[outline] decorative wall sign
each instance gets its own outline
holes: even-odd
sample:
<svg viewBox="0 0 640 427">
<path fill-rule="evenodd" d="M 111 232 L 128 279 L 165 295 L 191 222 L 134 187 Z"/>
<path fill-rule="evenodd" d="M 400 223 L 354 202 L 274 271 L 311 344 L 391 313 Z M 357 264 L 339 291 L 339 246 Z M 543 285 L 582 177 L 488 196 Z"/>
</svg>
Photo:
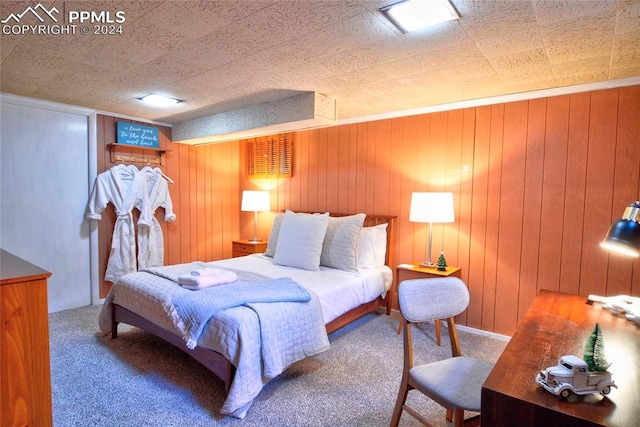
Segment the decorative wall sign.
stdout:
<svg viewBox="0 0 640 427">
<path fill-rule="evenodd" d="M 134 146 L 154 148 L 159 148 L 159 131 L 157 128 L 133 123 L 121 122 L 117 122 L 117 133 L 116 140 L 118 144 L 121 144 Z"/>
</svg>

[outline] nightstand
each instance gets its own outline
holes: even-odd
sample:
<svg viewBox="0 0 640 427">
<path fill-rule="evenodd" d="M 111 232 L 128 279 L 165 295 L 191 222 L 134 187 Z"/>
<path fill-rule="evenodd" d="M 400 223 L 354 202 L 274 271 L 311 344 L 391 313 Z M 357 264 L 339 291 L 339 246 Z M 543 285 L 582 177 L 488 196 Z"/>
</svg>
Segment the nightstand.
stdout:
<svg viewBox="0 0 640 427">
<path fill-rule="evenodd" d="M 253 242 L 248 239 L 241 239 L 232 241 L 232 257 L 238 257 L 250 255 L 256 253 L 265 253 L 268 241 L 263 241 Z"/>
<path fill-rule="evenodd" d="M 398 286 L 404 280 L 429 278 L 448 277 L 456 277 L 461 278 L 461 268 L 458 267 L 448 266 L 445 271 L 439 271 L 436 267 L 430 268 L 420 266 L 420 263 L 416 262 L 397 265 L 396 274 Z M 440 335 L 440 322 L 438 319 L 435 323 L 437 344 L 439 347 L 441 342 Z M 392 301 L 397 301 L 397 295 L 392 295 Z M 402 322 L 397 332 L 400 334 L 402 326 Z"/>
</svg>

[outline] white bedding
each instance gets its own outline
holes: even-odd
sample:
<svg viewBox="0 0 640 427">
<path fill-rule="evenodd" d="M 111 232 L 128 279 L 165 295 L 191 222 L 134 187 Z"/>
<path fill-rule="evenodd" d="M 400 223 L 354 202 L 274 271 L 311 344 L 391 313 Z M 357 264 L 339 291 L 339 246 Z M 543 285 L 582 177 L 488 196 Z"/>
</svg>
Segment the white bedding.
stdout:
<svg viewBox="0 0 640 427">
<path fill-rule="evenodd" d="M 240 270 L 257 272 L 270 278 L 289 277 L 315 293 L 319 298 L 323 313 L 324 323 L 327 324 L 346 312 L 358 306 L 376 299 L 380 295 L 384 296 L 390 288 L 392 281 L 392 270 L 387 266 L 355 272 L 349 272 L 332 268 L 321 266 L 319 271 L 311 271 L 274 264 L 271 258 L 258 253 L 250 256 L 226 259 L 209 263 L 213 265 Z"/>
<path fill-rule="evenodd" d="M 321 313 L 315 313 L 313 322 L 316 330 L 348 311 L 385 294 L 391 285 L 392 273 L 388 267 L 372 269 L 361 272 L 348 272 L 320 266 L 320 271 L 307 271 L 273 264 L 271 258 L 258 254 L 206 263 L 200 265 L 256 272 L 270 278 L 289 277 L 314 293 L 313 303 L 321 308 Z M 219 352 L 236 367 L 236 373 L 221 413 L 243 419 L 253 400 L 268 381 L 280 373 L 275 371 L 265 376 L 261 353 L 259 334 L 260 324 L 256 312 L 246 306 L 225 309 L 210 320 L 198 340 L 197 345 Z M 186 291 L 172 281 L 149 273 L 140 272 L 123 276 L 112 288 L 106 299 L 99 320 L 101 330 L 105 333 L 111 332 L 111 301 L 151 321 L 162 328 L 181 335 L 162 308 L 167 299 Z M 305 354 L 309 356 L 326 349 L 319 340 L 315 353 Z"/>
</svg>

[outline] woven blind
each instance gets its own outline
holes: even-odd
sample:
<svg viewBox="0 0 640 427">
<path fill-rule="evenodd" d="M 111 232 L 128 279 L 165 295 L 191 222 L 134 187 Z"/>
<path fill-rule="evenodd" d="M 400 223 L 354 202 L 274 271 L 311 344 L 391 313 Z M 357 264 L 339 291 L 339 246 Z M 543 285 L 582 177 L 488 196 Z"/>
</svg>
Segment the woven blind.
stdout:
<svg viewBox="0 0 640 427">
<path fill-rule="evenodd" d="M 245 140 L 246 152 L 246 171 L 247 177 L 254 178 L 292 177 L 292 143 L 293 133 L 282 134 L 255 138 Z"/>
</svg>

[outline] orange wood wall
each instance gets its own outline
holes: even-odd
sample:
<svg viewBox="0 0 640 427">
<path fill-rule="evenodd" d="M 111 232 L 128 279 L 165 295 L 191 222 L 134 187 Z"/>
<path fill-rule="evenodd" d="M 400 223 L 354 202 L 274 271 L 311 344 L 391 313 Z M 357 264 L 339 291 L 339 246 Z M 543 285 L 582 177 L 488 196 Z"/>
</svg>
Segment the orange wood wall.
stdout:
<svg viewBox="0 0 640 427">
<path fill-rule="evenodd" d="M 629 87 L 479 107 L 297 132 L 294 137 L 294 171 L 292 179 L 247 179 L 244 175 L 244 151 L 239 141 L 194 147 L 170 142 L 170 128 L 161 128 L 164 146 L 171 150 L 164 170 L 177 182 L 169 186 L 178 220 L 164 225 L 166 263 L 217 259 L 231 256 L 231 239 L 253 236 L 253 214 L 239 211 L 242 189 L 270 189 L 273 212 L 258 214 L 259 237 L 267 238 L 274 212 L 284 209 L 387 214 L 398 215 L 396 262 L 421 261 L 426 257 L 427 225 L 408 222 L 412 191 L 453 191 L 455 202 L 456 223 L 434 226 L 433 258 L 443 249 L 449 264 L 459 266 L 472 294 L 469 309 L 458 321 L 466 326 L 511 335 L 540 288 L 589 295 L 640 294 L 640 261 L 610 256 L 598 246 L 612 220 L 619 218 L 627 205 L 640 197 L 640 86 Z M 99 119 L 103 147 L 115 133 L 115 119 L 104 116 Z M 109 233 L 101 232 L 101 262 L 106 262 L 104 241 Z M 102 297 L 108 285 L 101 287 Z"/>
<path fill-rule="evenodd" d="M 271 188 L 273 211 L 284 209 L 387 214 L 398 215 L 396 262 L 423 261 L 426 257 L 427 225 L 408 222 L 412 191 L 453 191 L 455 202 L 456 223 L 434 226 L 433 260 L 442 249 L 449 264 L 462 267 L 462 277 L 470 287 L 471 303 L 461 322 L 471 327 L 511 335 L 540 288 L 587 295 L 640 294 L 640 261 L 609 255 L 598 246 L 613 219 L 619 218 L 627 205 L 640 197 L 640 86 L 516 102 L 297 132 L 294 139 L 294 171 L 292 179 L 270 180 L 241 180 L 242 189 Z M 242 233 L 252 235 L 250 215 L 241 220 Z M 269 219 L 261 217 L 261 236 L 268 236 Z"/>
</svg>

